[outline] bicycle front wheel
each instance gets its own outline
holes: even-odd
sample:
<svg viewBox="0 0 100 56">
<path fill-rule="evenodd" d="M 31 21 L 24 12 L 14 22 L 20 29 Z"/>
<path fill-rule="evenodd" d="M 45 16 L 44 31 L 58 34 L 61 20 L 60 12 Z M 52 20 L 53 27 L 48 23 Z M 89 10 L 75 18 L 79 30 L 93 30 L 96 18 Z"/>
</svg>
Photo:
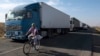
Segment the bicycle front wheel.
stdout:
<svg viewBox="0 0 100 56">
<path fill-rule="evenodd" d="M 40 40 L 37 40 L 37 42 L 35 46 L 35 49 L 38 50 L 39 50 L 40 46 Z"/>
<path fill-rule="evenodd" d="M 26 42 L 23 47 L 23 53 L 25 54 L 29 54 L 32 46 L 31 45 L 29 42 Z"/>
</svg>

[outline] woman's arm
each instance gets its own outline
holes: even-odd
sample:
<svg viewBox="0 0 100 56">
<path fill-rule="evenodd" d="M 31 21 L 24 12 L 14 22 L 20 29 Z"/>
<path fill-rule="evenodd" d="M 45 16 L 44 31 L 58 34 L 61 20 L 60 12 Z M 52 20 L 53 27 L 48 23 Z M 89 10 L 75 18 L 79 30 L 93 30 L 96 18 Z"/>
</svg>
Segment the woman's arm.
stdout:
<svg viewBox="0 0 100 56">
<path fill-rule="evenodd" d="M 37 29 L 34 29 L 34 35 L 35 37 L 37 33 Z"/>
<path fill-rule="evenodd" d="M 26 34 L 27 35 L 30 33 L 32 28 L 30 28 Z"/>
</svg>

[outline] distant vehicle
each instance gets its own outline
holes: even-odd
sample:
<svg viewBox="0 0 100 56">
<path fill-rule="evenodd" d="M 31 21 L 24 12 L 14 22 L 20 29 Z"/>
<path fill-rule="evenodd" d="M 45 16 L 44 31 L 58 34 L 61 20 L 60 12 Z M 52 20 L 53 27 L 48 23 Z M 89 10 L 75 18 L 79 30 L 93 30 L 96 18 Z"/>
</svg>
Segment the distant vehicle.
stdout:
<svg viewBox="0 0 100 56">
<path fill-rule="evenodd" d="M 73 18 L 70 18 L 70 31 L 74 31 L 74 23 Z"/>
<path fill-rule="evenodd" d="M 84 23 L 83 23 L 82 27 L 85 31 L 86 30 L 88 29 L 88 25 Z"/>
<path fill-rule="evenodd" d="M 77 18 L 73 17 L 72 17 L 70 21 L 70 24 L 71 28 L 70 26 L 71 31 L 75 31 L 82 30 L 86 30 L 90 27 L 88 25 L 78 20 Z"/>
<path fill-rule="evenodd" d="M 6 20 L 5 19 L 6 24 L 5 22 L 6 32 L 6 38 L 14 39 L 14 40 L 16 39 L 21 40 L 25 40 L 28 39 L 24 37 L 29 28 L 30 28 L 31 24 L 31 23 L 35 23 L 36 26 L 39 31 L 40 34 L 44 37 L 49 36 L 49 37 L 53 35 L 53 33 L 67 33 L 69 31 L 70 27 L 70 16 L 50 6 L 42 2 L 37 2 L 39 3 L 36 3 L 25 5 L 18 6 L 14 8 L 15 9 L 9 11 L 5 16 Z"/>
<path fill-rule="evenodd" d="M 81 23 L 77 18 L 73 17 L 71 18 L 72 24 L 71 24 L 74 32 L 75 31 L 76 31 L 80 29 L 81 25 Z"/>
</svg>

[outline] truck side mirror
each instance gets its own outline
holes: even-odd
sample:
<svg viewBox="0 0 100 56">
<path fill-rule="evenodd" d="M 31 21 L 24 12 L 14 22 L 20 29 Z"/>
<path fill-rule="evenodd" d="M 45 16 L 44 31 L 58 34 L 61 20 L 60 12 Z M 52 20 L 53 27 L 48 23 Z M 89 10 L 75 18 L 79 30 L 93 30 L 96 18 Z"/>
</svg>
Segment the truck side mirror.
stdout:
<svg viewBox="0 0 100 56">
<path fill-rule="evenodd" d="M 7 19 L 7 14 L 5 14 L 5 19 Z"/>
</svg>

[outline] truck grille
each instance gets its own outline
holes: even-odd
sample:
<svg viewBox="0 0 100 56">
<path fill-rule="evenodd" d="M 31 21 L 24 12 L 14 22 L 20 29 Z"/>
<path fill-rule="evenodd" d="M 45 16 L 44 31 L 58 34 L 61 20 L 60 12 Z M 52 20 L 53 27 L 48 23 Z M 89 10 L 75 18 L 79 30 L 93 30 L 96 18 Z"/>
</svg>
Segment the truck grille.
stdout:
<svg viewBox="0 0 100 56">
<path fill-rule="evenodd" d="M 6 26 L 6 30 L 21 30 L 21 26 L 15 25 L 11 25 L 13 26 Z"/>
</svg>

